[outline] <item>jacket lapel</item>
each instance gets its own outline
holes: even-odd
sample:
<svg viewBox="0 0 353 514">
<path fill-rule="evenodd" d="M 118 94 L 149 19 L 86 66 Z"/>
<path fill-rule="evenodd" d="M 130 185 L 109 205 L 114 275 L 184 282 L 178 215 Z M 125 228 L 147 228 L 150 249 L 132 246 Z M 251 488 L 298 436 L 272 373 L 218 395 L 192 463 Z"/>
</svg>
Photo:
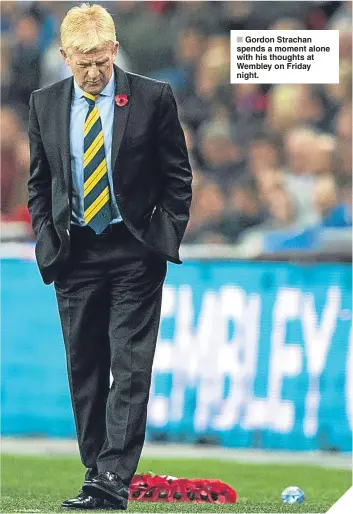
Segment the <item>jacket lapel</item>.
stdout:
<svg viewBox="0 0 353 514">
<path fill-rule="evenodd" d="M 122 107 L 117 106 L 114 101 L 114 118 L 113 125 L 112 148 L 112 170 L 114 170 L 117 157 L 126 126 L 130 108 L 130 98 L 128 103 Z M 124 71 L 115 65 L 114 64 L 115 81 L 116 85 L 115 90 L 115 95 L 125 94 L 129 97 L 131 94 L 127 77 Z"/>
<path fill-rule="evenodd" d="M 73 77 L 70 77 L 63 82 L 61 93 L 59 98 L 56 99 L 55 103 L 57 111 L 55 119 L 57 124 L 56 129 L 56 136 L 61 158 L 64 177 L 67 189 L 71 194 L 71 170 L 70 147 L 70 120 L 71 102 L 73 86 Z"/>
</svg>

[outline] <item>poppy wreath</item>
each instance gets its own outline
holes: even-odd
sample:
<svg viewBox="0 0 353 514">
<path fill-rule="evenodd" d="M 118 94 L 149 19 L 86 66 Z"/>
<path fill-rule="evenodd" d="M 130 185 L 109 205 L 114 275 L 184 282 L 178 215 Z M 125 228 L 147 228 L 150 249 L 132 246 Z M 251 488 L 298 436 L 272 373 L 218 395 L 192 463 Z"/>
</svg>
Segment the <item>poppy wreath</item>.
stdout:
<svg viewBox="0 0 353 514">
<path fill-rule="evenodd" d="M 203 479 L 185 479 L 173 477 L 166 475 L 140 474 L 142 475 L 134 475 L 130 485 L 129 499 L 133 501 L 146 502 L 175 502 L 198 503 L 212 503 L 217 504 L 236 503 L 237 498 L 236 491 L 226 484 L 219 480 Z"/>
</svg>

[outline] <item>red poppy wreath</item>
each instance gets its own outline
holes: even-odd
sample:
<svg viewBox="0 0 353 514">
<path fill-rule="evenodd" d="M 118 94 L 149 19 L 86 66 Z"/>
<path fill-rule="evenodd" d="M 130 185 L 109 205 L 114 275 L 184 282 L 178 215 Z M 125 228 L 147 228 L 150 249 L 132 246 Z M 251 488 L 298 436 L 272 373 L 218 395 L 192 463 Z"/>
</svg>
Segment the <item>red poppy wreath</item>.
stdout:
<svg viewBox="0 0 353 514">
<path fill-rule="evenodd" d="M 236 503 L 237 498 L 236 491 L 226 484 L 219 480 L 203 479 L 185 479 L 173 477 L 165 475 L 140 474 L 142 475 L 134 475 L 130 485 L 130 490 L 129 499 L 133 501 L 146 502 L 175 502 L 198 503 L 212 503 L 217 504 Z"/>
</svg>

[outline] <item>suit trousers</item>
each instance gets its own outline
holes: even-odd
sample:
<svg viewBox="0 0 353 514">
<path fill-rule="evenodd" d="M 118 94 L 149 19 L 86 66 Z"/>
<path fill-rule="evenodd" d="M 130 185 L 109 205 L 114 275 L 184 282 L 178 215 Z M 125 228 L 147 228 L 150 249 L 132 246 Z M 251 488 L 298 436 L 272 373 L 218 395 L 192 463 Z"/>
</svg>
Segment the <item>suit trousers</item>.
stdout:
<svg viewBox="0 0 353 514">
<path fill-rule="evenodd" d="M 137 468 L 145 437 L 148 401 L 152 369 L 161 312 L 162 288 L 167 268 L 166 261 L 139 242 L 129 231 L 123 223 L 108 226 L 108 232 L 98 236 L 88 227 L 79 227 L 72 225 L 70 259 L 54 284 L 66 352 L 68 378 L 81 461 L 87 469 L 86 478 L 90 478 L 103 471 L 115 472 L 128 486 Z"/>
</svg>

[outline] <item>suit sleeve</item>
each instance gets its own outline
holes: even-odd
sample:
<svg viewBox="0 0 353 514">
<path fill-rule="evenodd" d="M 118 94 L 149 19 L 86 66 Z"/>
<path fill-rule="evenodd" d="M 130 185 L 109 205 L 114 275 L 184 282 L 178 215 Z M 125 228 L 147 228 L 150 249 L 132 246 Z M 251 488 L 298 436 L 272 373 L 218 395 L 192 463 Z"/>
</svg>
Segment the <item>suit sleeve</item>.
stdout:
<svg viewBox="0 0 353 514">
<path fill-rule="evenodd" d="M 51 173 L 50 168 L 42 142 L 39 124 L 35 108 L 34 97 L 33 92 L 30 98 L 29 125 L 28 131 L 30 148 L 30 177 L 28 181 L 28 207 L 30 214 L 33 230 L 36 237 L 37 237 L 44 222 L 51 219 Z"/>
<path fill-rule="evenodd" d="M 185 231 L 189 218 L 189 213 L 192 196 L 192 173 L 190 165 L 183 131 L 178 117 L 177 106 L 172 90 L 169 84 L 164 84 L 160 100 L 157 133 L 157 145 L 158 161 L 162 179 L 162 194 L 159 204 L 171 219 L 176 230 L 178 238 L 180 243 Z"/>
</svg>

